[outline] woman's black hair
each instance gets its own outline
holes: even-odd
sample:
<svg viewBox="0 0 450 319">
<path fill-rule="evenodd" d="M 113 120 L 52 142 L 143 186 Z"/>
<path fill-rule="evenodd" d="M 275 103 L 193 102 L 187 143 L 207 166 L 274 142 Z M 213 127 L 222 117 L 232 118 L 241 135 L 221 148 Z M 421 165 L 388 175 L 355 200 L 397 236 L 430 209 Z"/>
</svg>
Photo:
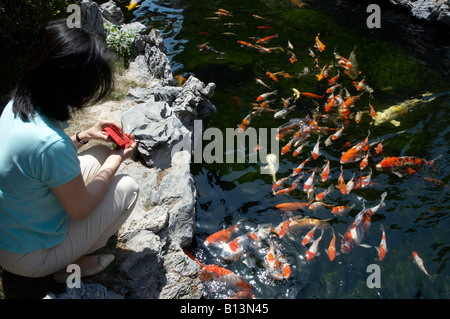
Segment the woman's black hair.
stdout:
<svg viewBox="0 0 450 319">
<path fill-rule="evenodd" d="M 81 28 L 69 28 L 64 18 L 49 23 L 43 30 L 32 48 L 30 56 L 25 65 L 25 69 L 14 96 L 13 111 L 25 121 L 29 121 L 29 116 L 34 114 L 37 108 L 44 114 L 50 118 L 61 121 L 66 121 L 70 119 L 71 109 L 79 109 L 90 103 L 97 103 L 109 94 L 113 85 L 112 57 L 103 40 Z"/>
</svg>

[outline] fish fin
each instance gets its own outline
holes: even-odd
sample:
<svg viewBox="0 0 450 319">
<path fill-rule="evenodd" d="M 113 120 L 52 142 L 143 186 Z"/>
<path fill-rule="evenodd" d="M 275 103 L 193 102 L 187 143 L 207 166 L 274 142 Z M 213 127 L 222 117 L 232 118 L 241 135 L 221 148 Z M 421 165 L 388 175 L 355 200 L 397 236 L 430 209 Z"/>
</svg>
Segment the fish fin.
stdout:
<svg viewBox="0 0 450 319">
<path fill-rule="evenodd" d="M 372 246 L 365 244 L 361 244 L 358 246 L 365 248 L 372 248 Z"/>
<path fill-rule="evenodd" d="M 403 178 L 403 174 L 400 173 L 400 172 L 393 170 L 395 171 L 392 171 L 394 174 L 401 178 Z"/>
<path fill-rule="evenodd" d="M 243 260 L 243 262 L 247 267 L 251 268 L 254 268 L 255 266 L 256 261 L 255 260 L 254 256 L 250 255 L 246 256 Z"/>
</svg>

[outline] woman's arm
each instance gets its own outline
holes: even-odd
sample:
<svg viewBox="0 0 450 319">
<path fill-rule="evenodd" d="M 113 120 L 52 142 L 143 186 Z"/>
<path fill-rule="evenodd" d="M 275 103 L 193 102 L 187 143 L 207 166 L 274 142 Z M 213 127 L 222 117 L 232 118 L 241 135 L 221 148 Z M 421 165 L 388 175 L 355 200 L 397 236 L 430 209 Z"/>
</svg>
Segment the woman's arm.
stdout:
<svg viewBox="0 0 450 319">
<path fill-rule="evenodd" d="M 57 187 L 51 189 L 58 199 L 68 215 L 77 220 L 83 219 L 89 215 L 101 201 L 105 195 L 113 178 L 122 162 L 126 159 L 131 157 L 137 146 L 135 141 L 128 149 L 117 149 L 113 150 L 89 184 L 85 185 L 81 174 L 69 182 Z M 131 134 L 126 134 L 133 142 L 135 137 Z"/>
<path fill-rule="evenodd" d="M 103 120 L 99 120 L 96 124 L 87 130 L 80 131 L 78 136 L 82 142 L 87 142 L 93 140 L 99 140 L 107 142 L 112 142 L 112 140 L 103 128 L 112 125 L 117 127 L 121 127 L 117 123 L 113 121 Z M 76 138 L 76 134 L 70 137 L 78 149 L 84 144 L 80 144 Z"/>
</svg>

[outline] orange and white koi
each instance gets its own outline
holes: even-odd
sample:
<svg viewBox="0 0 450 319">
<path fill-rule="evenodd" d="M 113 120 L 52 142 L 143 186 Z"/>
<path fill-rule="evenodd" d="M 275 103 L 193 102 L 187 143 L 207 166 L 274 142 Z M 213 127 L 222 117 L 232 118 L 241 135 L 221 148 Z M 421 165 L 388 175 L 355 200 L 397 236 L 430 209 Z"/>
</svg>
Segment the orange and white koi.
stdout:
<svg viewBox="0 0 450 319">
<path fill-rule="evenodd" d="M 376 148 L 376 154 L 380 154 L 382 152 L 383 148 L 383 141 L 379 142 Z"/>
<path fill-rule="evenodd" d="M 300 154 L 304 146 L 308 144 L 309 143 L 304 143 L 300 145 L 293 153 L 293 155 L 294 157 Z"/>
<path fill-rule="evenodd" d="M 415 251 L 413 251 L 412 254 L 413 258 L 413 262 L 418 266 L 420 270 L 424 272 L 430 279 L 432 278 L 429 274 L 425 268 L 423 261 L 419 256 L 417 252 Z"/>
<path fill-rule="evenodd" d="M 238 226 L 243 220 L 244 219 L 240 219 L 235 225 L 229 227 L 229 228 L 221 230 L 207 237 L 204 243 L 207 246 L 211 245 L 214 246 L 219 246 L 228 241 L 230 241 L 229 240 L 236 230 Z"/>
<path fill-rule="evenodd" d="M 341 165 L 341 172 L 338 179 L 338 188 L 341 193 L 341 194 L 345 195 L 346 193 L 346 185 L 344 179 L 343 172 L 343 168 Z"/>
<path fill-rule="evenodd" d="M 335 247 L 336 238 L 335 233 L 333 228 L 332 227 L 332 231 L 333 233 L 332 238 L 329 244 L 327 251 L 326 251 L 330 261 L 332 261 L 335 259 L 336 255 L 336 245 Z"/>
<path fill-rule="evenodd" d="M 275 182 L 272 188 L 272 190 L 274 190 L 280 187 L 281 187 L 281 185 L 285 183 L 290 177 L 291 176 L 287 176 L 287 177 L 282 178 Z"/>
<path fill-rule="evenodd" d="M 329 188 L 320 193 L 316 195 L 315 200 L 318 201 L 323 201 L 326 195 L 327 195 L 331 192 L 332 188 L 331 185 Z"/>
<path fill-rule="evenodd" d="M 294 142 L 294 139 L 292 139 L 282 148 L 281 153 L 283 155 L 290 151 L 292 143 Z"/>
<path fill-rule="evenodd" d="M 356 95 L 358 96 L 352 96 L 348 97 L 344 103 L 343 102 L 342 107 L 346 108 L 350 108 L 354 106 L 355 101 L 360 98 L 361 95 Z"/>
<path fill-rule="evenodd" d="M 310 176 L 305 182 L 303 187 L 303 191 L 306 193 L 309 192 L 307 191 L 313 187 L 314 178 L 315 174 L 315 170 L 313 170 L 312 174 Z"/>
<path fill-rule="evenodd" d="M 233 15 L 229 12 L 228 11 L 219 9 L 219 11 L 213 12 L 217 15 L 219 15 L 233 17 Z"/>
<path fill-rule="evenodd" d="M 287 219 L 283 224 L 283 225 L 280 232 L 278 234 L 280 238 L 285 237 L 283 236 L 287 233 L 290 222 L 290 219 Z"/>
<path fill-rule="evenodd" d="M 382 238 L 379 247 L 375 247 L 378 253 L 379 259 L 382 262 L 388 250 L 387 247 L 385 230 L 383 225 L 381 225 L 382 234 Z"/>
<path fill-rule="evenodd" d="M 300 182 L 300 181 L 304 176 L 304 174 L 302 174 L 302 175 L 295 179 L 293 183 L 291 185 L 292 189 L 296 189 L 298 186 Z"/>
<path fill-rule="evenodd" d="M 270 244 L 270 247 L 264 259 L 266 268 L 268 271 L 268 276 L 275 280 L 283 280 L 288 279 L 291 275 L 291 270 L 290 266 L 287 261 L 287 260 L 280 251 L 280 247 L 272 241 Z"/>
<path fill-rule="evenodd" d="M 198 264 L 200 268 L 199 279 L 206 281 L 215 281 L 219 282 L 224 283 L 227 288 L 236 289 L 238 292 L 234 295 L 238 295 L 244 293 L 247 298 L 253 298 L 253 294 L 251 292 L 251 287 L 242 277 L 235 274 L 231 271 L 225 268 L 215 265 L 204 265 L 185 250 L 183 251 Z"/>
<path fill-rule="evenodd" d="M 334 98 L 330 100 L 325 106 L 325 111 L 327 112 L 331 112 L 331 111 L 333 107 L 334 106 L 336 105 L 336 101 Z"/>
<path fill-rule="evenodd" d="M 337 206 L 333 207 L 331 213 L 332 213 L 339 216 L 343 215 L 348 212 L 354 208 L 354 205 L 348 206 L 350 205 L 339 205 L 341 206 Z"/>
<path fill-rule="evenodd" d="M 321 181 L 324 182 L 328 179 L 329 174 L 330 170 L 330 162 L 327 158 L 327 162 L 324 166 L 322 170 Z"/>
<path fill-rule="evenodd" d="M 315 53 L 309 48 L 308 47 L 309 53 L 309 54 L 311 57 L 315 57 Z"/>
<path fill-rule="evenodd" d="M 317 223 L 304 237 L 302 241 L 302 245 L 306 245 L 314 241 L 313 240 L 313 239 L 315 231 L 317 228 Z"/>
<path fill-rule="evenodd" d="M 369 103 L 370 111 L 370 116 L 371 116 L 374 121 L 376 117 L 376 113 L 372 105 Z"/>
<path fill-rule="evenodd" d="M 341 125 L 343 126 L 332 135 L 332 141 L 334 141 L 342 136 L 344 128 L 344 125 Z"/>
<path fill-rule="evenodd" d="M 355 173 L 353 173 L 353 175 L 351 179 L 347 182 L 346 187 L 346 194 L 349 194 L 353 189 L 355 185 L 355 181 L 354 180 Z"/>
<path fill-rule="evenodd" d="M 361 244 L 362 241 L 371 224 L 371 217 L 374 213 L 380 209 L 385 206 L 384 200 L 388 192 L 384 192 L 381 196 L 381 202 L 376 206 L 365 210 L 365 205 L 363 208 L 356 216 L 352 224 L 348 228 L 342 239 L 341 244 L 341 251 L 344 253 L 349 253 L 351 249 Z"/>
<path fill-rule="evenodd" d="M 318 249 L 319 244 L 322 238 L 324 232 L 322 228 L 322 231 L 320 237 L 317 238 L 310 247 L 308 251 L 306 253 L 306 260 L 308 261 L 315 257 L 317 255 Z"/>
<path fill-rule="evenodd" d="M 364 112 L 362 111 L 358 111 L 356 115 L 355 116 L 355 122 L 358 123 L 361 121 L 362 116 Z"/>
<path fill-rule="evenodd" d="M 216 54 L 223 55 L 224 53 L 225 52 L 220 52 L 207 45 L 206 43 L 202 44 L 196 46 L 198 47 L 200 51 L 208 51 Z"/>
<path fill-rule="evenodd" d="M 357 91 L 361 91 L 363 88 L 365 79 L 365 75 L 362 80 L 360 82 L 356 82 L 354 83 Z"/>
<path fill-rule="evenodd" d="M 321 70 L 319 74 L 316 75 L 318 81 L 322 81 L 323 79 L 327 77 L 326 69 L 327 65 L 325 65 Z"/>
<path fill-rule="evenodd" d="M 338 70 L 338 74 L 330 79 L 328 82 L 328 85 L 330 86 L 334 86 L 336 87 L 332 90 L 334 91 L 337 86 L 336 82 L 337 82 L 340 76 L 340 74 Z M 337 84 L 340 86 L 341 86 L 341 84 Z M 329 93 L 328 90 L 327 93 Z"/>
<path fill-rule="evenodd" d="M 315 39 L 315 43 L 314 47 L 316 47 L 320 52 L 324 51 L 324 50 L 326 46 L 327 45 L 325 45 L 321 42 L 319 38 L 320 34 L 319 32 Z"/>
<path fill-rule="evenodd" d="M 369 158 L 369 151 L 367 151 L 366 155 L 365 155 L 360 164 L 360 169 L 361 171 L 365 169 L 367 167 Z"/>
<path fill-rule="evenodd" d="M 321 136 L 319 136 L 317 142 L 314 147 L 312 152 L 312 156 L 314 160 L 316 160 L 320 154 L 320 140 Z"/>
<path fill-rule="evenodd" d="M 309 157 L 303 161 L 298 167 L 293 170 L 292 176 L 294 177 L 299 174 L 304 167 L 307 161 L 308 162 L 310 159 L 310 157 Z"/>
<path fill-rule="evenodd" d="M 342 154 L 340 161 L 341 164 L 350 163 L 356 162 L 362 159 L 363 155 L 363 151 L 367 151 L 368 147 L 366 147 L 368 142 L 368 136 L 370 135 L 370 131 L 369 130 L 369 134 L 364 141 L 361 142 L 352 147 L 348 150 Z"/>
<path fill-rule="evenodd" d="M 261 44 L 261 43 L 265 43 L 274 38 L 278 37 L 278 34 L 270 36 L 257 40 L 256 43 Z"/>
<path fill-rule="evenodd" d="M 258 96 L 256 100 L 258 102 L 264 101 L 265 100 L 271 96 L 277 93 L 277 90 L 274 91 L 265 93 Z"/>
<path fill-rule="evenodd" d="M 330 87 L 326 90 L 326 93 L 329 94 L 333 93 L 337 88 L 342 86 L 342 84 L 340 83 L 336 84 L 335 84 Z"/>
<path fill-rule="evenodd" d="M 331 205 L 327 204 L 322 201 L 318 201 L 311 203 L 312 204 L 308 207 L 309 209 L 310 210 L 316 212 L 318 210 L 323 207 L 329 208 L 333 207 Z"/>
<path fill-rule="evenodd" d="M 285 194 L 289 194 L 293 189 L 292 187 L 288 187 L 277 191 L 275 194 L 276 195 Z"/>
</svg>

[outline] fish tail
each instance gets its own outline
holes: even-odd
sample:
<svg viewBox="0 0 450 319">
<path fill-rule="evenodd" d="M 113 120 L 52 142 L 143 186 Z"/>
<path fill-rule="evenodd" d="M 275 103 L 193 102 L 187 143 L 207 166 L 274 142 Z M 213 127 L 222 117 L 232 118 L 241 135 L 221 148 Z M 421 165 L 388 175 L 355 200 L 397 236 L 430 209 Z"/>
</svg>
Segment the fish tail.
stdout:
<svg viewBox="0 0 450 319">
<path fill-rule="evenodd" d="M 430 161 L 427 161 L 427 164 L 430 165 L 434 165 L 435 162 L 443 156 L 442 154 L 438 156 Z"/>
<path fill-rule="evenodd" d="M 185 249 L 183 249 L 184 253 L 193 260 L 199 265 L 201 269 L 204 267 L 194 256 Z"/>
</svg>

